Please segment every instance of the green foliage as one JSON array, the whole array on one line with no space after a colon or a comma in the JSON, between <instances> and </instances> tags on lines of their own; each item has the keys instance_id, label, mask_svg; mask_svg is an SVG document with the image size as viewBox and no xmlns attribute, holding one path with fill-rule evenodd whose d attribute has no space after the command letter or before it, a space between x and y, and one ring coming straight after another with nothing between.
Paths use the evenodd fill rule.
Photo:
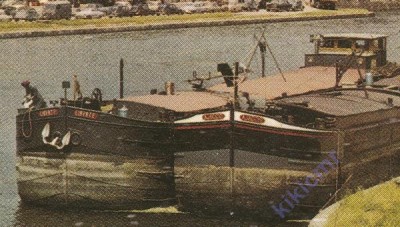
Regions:
<instances>
[{"instance_id":1,"label":"green foliage","mask_svg":"<svg viewBox=\"0 0 400 227\"><path fill-rule=\"evenodd\" d=\"M328 226L376 226L389 227L396 226L400 221L400 188L395 182L389 182L365 191L359 191L343 200L339 208L329 216Z\"/></svg>"}]
</instances>

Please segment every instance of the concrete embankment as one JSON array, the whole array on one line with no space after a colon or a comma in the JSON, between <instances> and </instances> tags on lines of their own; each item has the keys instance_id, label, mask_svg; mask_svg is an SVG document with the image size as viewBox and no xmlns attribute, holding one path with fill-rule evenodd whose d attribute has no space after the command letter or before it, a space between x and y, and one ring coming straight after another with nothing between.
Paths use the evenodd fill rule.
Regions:
<instances>
[{"instance_id":1,"label":"concrete embankment","mask_svg":"<svg viewBox=\"0 0 400 227\"><path fill-rule=\"evenodd\" d=\"M69 28L65 28L54 30L34 30L11 32L6 32L0 33L0 39L25 38L37 37L54 36L79 35L86 34L114 33L115 32L125 32L149 30L157 30L174 29L185 28L202 27L225 26L255 24L275 23L282 22L308 21L313 20L320 20L343 19L373 17L375 13L369 12L365 13L359 13L335 15L315 15L296 17L297 16L279 17L255 18L219 20L213 20L181 22L157 23L142 25L131 25L117 26L107 25L100 27L89 27Z\"/></svg>"}]
</instances>

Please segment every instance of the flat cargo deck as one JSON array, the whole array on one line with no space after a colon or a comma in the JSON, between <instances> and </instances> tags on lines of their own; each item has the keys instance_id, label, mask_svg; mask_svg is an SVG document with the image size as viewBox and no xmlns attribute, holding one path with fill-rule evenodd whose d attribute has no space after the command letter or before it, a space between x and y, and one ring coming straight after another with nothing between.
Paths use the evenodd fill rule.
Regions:
<instances>
[{"instance_id":1,"label":"flat cargo deck","mask_svg":"<svg viewBox=\"0 0 400 227\"><path fill-rule=\"evenodd\" d=\"M253 99L255 97L263 99L274 99L281 96L284 92L288 95L294 95L316 90L328 89L334 87L336 80L335 71L335 67L309 67L283 73L286 79L286 83L279 74L245 81L239 85L239 92L248 92ZM127 97L119 101L133 102L171 110L177 112L193 112L201 110L212 109L225 106L229 103L229 95L225 94L233 91L233 87L227 87L225 83L213 86L207 90L211 92L197 92L193 91L179 92L173 95L157 95L159 94ZM341 84L354 86L360 77L356 69L349 69L343 77Z\"/></svg>"},{"instance_id":2,"label":"flat cargo deck","mask_svg":"<svg viewBox=\"0 0 400 227\"><path fill-rule=\"evenodd\" d=\"M154 106L174 111L177 112L192 112L201 110L206 109L211 109L220 107L225 106L228 102L228 98L220 96L206 92L196 92L191 91L187 92L178 92L173 95L156 95L158 94L139 96L127 97L120 100L123 101L134 102Z\"/></svg>"},{"instance_id":3,"label":"flat cargo deck","mask_svg":"<svg viewBox=\"0 0 400 227\"><path fill-rule=\"evenodd\" d=\"M286 83L280 74L245 81L239 85L239 92L248 92L253 97L272 99L279 97L284 93L288 95L294 95L316 90L328 89L334 87L336 80L336 71L335 67L325 67L318 66L314 67L308 67L283 73L286 79ZM341 85L354 85L360 78L357 69L349 69L343 77L341 81ZM233 92L233 87L228 87L224 84L218 84L208 89L209 91L216 92ZM364 74L363 70L361 74Z\"/></svg>"},{"instance_id":4,"label":"flat cargo deck","mask_svg":"<svg viewBox=\"0 0 400 227\"><path fill-rule=\"evenodd\" d=\"M286 103L306 103L311 109L328 114L336 116L346 116L381 110L390 109L394 107L398 107L400 104L400 97L394 95L372 90L367 91L368 99L365 95L364 90L343 90L339 92L331 92L290 97L280 100ZM390 97L391 103L386 102Z\"/></svg>"}]
</instances>

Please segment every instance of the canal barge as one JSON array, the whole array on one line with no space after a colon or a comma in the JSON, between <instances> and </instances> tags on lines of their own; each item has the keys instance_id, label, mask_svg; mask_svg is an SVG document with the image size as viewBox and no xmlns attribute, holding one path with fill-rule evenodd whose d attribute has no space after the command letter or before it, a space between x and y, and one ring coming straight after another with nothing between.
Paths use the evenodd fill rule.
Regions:
<instances>
[{"instance_id":1,"label":"canal barge","mask_svg":"<svg viewBox=\"0 0 400 227\"><path fill-rule=\"evenodd\" d=\"M377 69L372 76L372 81L396 75L396 67L388 73L382 73L382 68L386 67L386 35L367 35L335 35L312 37L316 44L316 54L306 55L305 68L279 75L245 80L246 68L241 75L238 63L233 71L228 64L220 64L217 70L226 83L207 88L203 88L203 82L211 77L197 77L189 80L195 91L175 92L171 83L166 83L166 90L159 93L153 90L150 95L127 97L106 101L102 100L97 89L91 98L76 101L62 99L59 105L41 109L21 109L17 117L17 149L18 191L23 201L40 205L67 206L113 209L138 209L178 203L183 210L213 213L227 212L231 213L256 214L266 217L274 217L273 203L279 201L286 191L298 186L327 155L334 151L338 161L335 168L315 187L313 195L296 204L296 209L319 208L336 198L346 189L372 185L399 173L398 146L400 141L398 127L400 96L398 91L364 86L366 82L365 72ZM260 38L257 43L264 54L268 45ZM357 51L357 46L363 43L359 40L364 40L364 47ZM330 39L333 44L325 45ZM346 39L346 46L341 46Z\"/></svg>"}]
</instances>

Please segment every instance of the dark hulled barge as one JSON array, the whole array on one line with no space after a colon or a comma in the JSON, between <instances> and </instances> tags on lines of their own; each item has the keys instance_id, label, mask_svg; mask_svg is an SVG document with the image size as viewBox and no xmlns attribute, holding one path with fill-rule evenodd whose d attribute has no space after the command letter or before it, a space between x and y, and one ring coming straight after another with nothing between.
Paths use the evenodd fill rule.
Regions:
<instances>
[{"instance_id":1,"label":"dark hulled barge","mask_svg":"<svg viewBox=\"0 0 400 227\"><path fill-rule=\"evenodd\" d=\"M153 131L160 135L156 141L161 144L169 139L170 128L168 124L151 124L98 111L70 106L61 106L21 113L17 118L17 150L18 162L17 167L19 174L18 183L19 193L23 201L38 204L58 206L95 207L113 208L117 209L148 208L174 202L173 163L173 158L170 152L158 148L142 146L154 139Z\"/></svg>"},{"instance_id":2,"label":"dark hulled barge","mask_svg":"<svg viewBox=\"0 0 400 227\"><path fill-rule=\"evenodd\" d=\"M298 203L293 202L299 212L307 208L319 208L336 198L347 189L353 189L361 185L365 187L375 184L399 173L398 128L400 97L398 91L379 88L368 88L363 85L365 70L378 69L372 76L373 81L396 73L396 67L385 74L380 73L386 65L386 53L379 55L387 46L379 44L386 41L386 36L363 36L354 34L349 36L335 36L317 37L316 53L311 57L306 55L306 67L292 72L285 73L285 83L279 75L244 81L237 86L225 86L238 84L239 73L224 70L229 67L220 64L219 69L226 82L204 90L201 86L204 79L195 77L197 91L178 92L168 89L165 93L122 98L114 101L90 100L79 102L68 101L59 106L31 111L22 110L17 117L18 188L23 201L47 205L63 205L84 207L137 209L177 202L184 210L214 213L251 213L267 217L278 217L271 207L282 199L282 195L301 186L310 187L301 183L333 150L338 160L334 169L326 173L312 189L312 194ZM365 44L360 52L351 50ZM106 105L112 105L114 111L105 110ZM333 46L324 44L332 39ZM86 105L89 101L98 105ZM330 62L337 63L333 68Z\"/></svg>"}]
</instances>

